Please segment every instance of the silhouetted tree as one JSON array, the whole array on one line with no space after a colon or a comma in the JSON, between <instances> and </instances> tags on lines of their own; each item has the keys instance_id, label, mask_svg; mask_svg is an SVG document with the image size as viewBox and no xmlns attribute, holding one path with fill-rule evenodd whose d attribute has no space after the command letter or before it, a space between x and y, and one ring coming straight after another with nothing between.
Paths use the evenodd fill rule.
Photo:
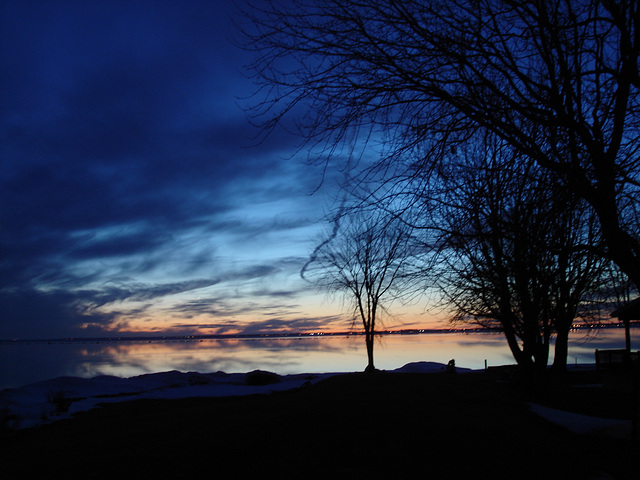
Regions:
<instances>
[{"instance_id":1,"label":"silhouetted tree","mask_svg":"<svg viewBox=\"0 0 640 480\"><path fill-rule=\"evenodd\" d=\"M386 167L416 154L419 158L412 165L427 171L455 156L451 146L466 142L480 131L490 131L510 145L523 161L532 160L555 175L566 189L588 202L596 216L608 256L636 283L640 286L640 246L636 213L640 182L638 175L639 92L640 2L627 0L291 0L284 2L261 2L245 11L244 47L259 54L249 69L262 87L250 112L266 133L291 115L308 144L324 146L327 159L339 144L361 138L382 140Z\"/></svg>"},{"instance_id":2,"label":"silhouetted tree","mask_svg":"<svg viewBox=\"0 0 640 480\"><path fill-rule=\"evenodd\" d=\"M464 162L443 172L443 182L449 186L442 193L440 219L443 234L440 242L441 262L435 275L446 300L455 308L454 319L499 329L504 333L515 360L527 372L543 373L547 368L551 339L555 337L554 369L561 371L566 369L569 333L575 319L588 314L595 294L603 295L608 279L608 262L598 250L599 236L597 225L584 202L563 188L552 175L532 162L515 161L513 149L498 141L466 149Z\"/></svg>"},{"instance_id":3,"label":"silhouetted tree","mask_svg":"<svg viewBox=\"0 0 640 480\"><path fill-rule=\"evenodd\" d=\"M360 212L348 215L338 219L337 229L319 244L312 257L312 268L307 271L308 278L321 288L327 291L340 294L352 309L354 316L354 323L359 319L364 330L368 361L366 372L374 371L374 343L381 315L394 301L410 296L414 291L416 250L413 244L409 229L406 224L397 219L387 217L379 212Z\"/></svg>"}]
</instances>

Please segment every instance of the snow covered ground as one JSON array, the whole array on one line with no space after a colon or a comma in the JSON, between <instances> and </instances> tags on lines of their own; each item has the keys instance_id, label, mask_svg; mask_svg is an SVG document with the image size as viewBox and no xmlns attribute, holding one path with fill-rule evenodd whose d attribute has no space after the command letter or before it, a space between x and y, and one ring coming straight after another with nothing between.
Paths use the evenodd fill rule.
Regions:
<instances>
[{"instance_id":1,"label":"snow covered ground","mask_svg":"<svg viewBox=\"0 0 640 480\"><path fill-rule=\"evenodd\" d=\"M91 378L69 377L60 377L0 391L0 425L5 428L26 428L69 417L75 413L92 409L100 404L141 399L172 399L202 397L214 397L265 394L299 388L307 384L315 383L336 373L279 375L261 371L228 374L223 372L209 373L169 371L158 373L152 373L126 378L111 376L99 376ZM431 362L416 362L395 370L402 372L430 372L441 371L447 368L443 364ZM467 369L456 369L461 372Z\"/></svg>"},{"instance_id":2,"label":"snow covered ground","mask_svg":"<svg viewBox=\"0 0 640 480\"><path fill-rule=\"evenodd\" d=\"M561 426L575 433L582 434L595 434L615 438L631 438L632 421L628 420L621 420L601 418L568 412L530 403L529 407L532 412L551 422Z\"/></svg>"},{"instance_id":3,"label":"snow covered ground","mask_svg":"<svg viewBox=\"0 0 640 480\"><path fill-rule=\"evenodd\" d=\"M205 373L172 371L146 374L128 378L109 376L99 376L91 378L69 377L60 377L15 388L0 391L0 428L8 429L27 428L70 417L75 413L89 410L106 403L145 399L171 399L205 397L215 397L264 394L295 389L317 382L337 373L280 375L259 371L227 374L223 372ZM631 428L631 421L611 420L584 416L531 404L530 408L533 412L550 421L578 433L591 433L596 432L617 436L627 435ZM397 372L438 372L446 370L446 365L433 362L414 362L392 371ZM470 370L456 366L456 371L462 373Z\"/></svg>"}]
</instances>

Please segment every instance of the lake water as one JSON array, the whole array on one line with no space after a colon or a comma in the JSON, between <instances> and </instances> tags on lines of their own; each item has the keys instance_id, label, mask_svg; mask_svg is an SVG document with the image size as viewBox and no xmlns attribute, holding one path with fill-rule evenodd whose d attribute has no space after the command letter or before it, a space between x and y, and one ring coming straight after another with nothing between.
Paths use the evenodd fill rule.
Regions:
<instances>
[{"instance_id":1,"label":"lake water","mask_svg":"<svg viewBox=\"0 0 640 480\"><path fill-rule=\"evenodd\" d=\"M0 342L0 389L17 387L34 382L62 376L91 377L101 375L128 377L149 373L173 370L184 371L241 373L259 369L281 374L362 371L366 365L366 351L363 336L357 335L327 336L209 339L204 340L136 341ZM502 334L473 332L469 333L437 333L381 336L374 350L375 366L380 369L392 370L412 362L427 361L445 363L454 358L457 366L475 369L498 365L513 364L513 359ZM624 348L624 330L620 328L577 330L571 336L568 363L594 363L594 349ZM632 350L639 350L638 329L632 329Z\"/></svg>"}]
</instances>

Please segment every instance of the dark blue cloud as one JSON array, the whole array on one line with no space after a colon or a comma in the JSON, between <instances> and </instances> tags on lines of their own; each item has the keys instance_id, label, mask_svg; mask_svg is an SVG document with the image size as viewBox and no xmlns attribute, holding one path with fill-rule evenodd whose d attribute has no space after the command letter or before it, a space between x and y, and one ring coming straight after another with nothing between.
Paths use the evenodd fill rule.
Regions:
<instances>
[{"instance_id":1,"label":"dark blue cloud","mask_svg":"<svg viewBox=\"0 0 640 480\"><path fill-rule=\"evenodd\" d=\"M2 338L22 338L39 339L72 337L78 335L80 325L86 321L85 315L76 294L65 290L45 291L23 287L15 290L0 290L0 303L2 307L2 323L1 328ZM115 318L114 314L93 312L91 319L94 325L108 326Z\"/></svg>"},{"instance_id":2,"label":"dark blue cloud","mask_svg":"<svg viewBox=\"0 0 640 480\"><path fill-rule=\"evenodd\" d=\"M322 200L309 195L320 182L320 174L301 161L289 159L298 140L280 132L257 146L253 142L256 133L237 104L253 88L240 72L248 57L228 40L235 35L230 17L232 2L194 1L105 2L81 1L0 1L0 295L3 307L0 317L0 337L72 334L81 324L97 331L135 323L135 318L145 318L149 324L158 311L174 313L166 328L176 328L177 316L220 315L213 306L206 310L194 295L203 288L208 298L227 295L228 311L239 311L249 292L262 291L262 307L307 294L306 286L287 283L303 264L311 234L321 216Z\"/></svg>"}]
</instances>

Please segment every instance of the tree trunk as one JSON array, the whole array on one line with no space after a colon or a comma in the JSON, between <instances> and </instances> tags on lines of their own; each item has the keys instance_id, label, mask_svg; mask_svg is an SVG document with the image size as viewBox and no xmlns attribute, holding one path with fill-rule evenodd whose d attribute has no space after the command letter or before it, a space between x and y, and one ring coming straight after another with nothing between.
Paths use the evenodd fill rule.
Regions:
<instances>
[{"instance_id":1,"label":"tree trunk","mask_svg":"<svg viewBox=\"0 0 640 480\"><path fill-rule=\"evenodd\" d=\"M524 366L526 362L525 356L519 345L518 339L513 326L513 323L508 319L502 319L501 323L503 328L503 332L507 341L509 347L514 358L516 362L519 366Z\"/></svg>"},{"instance_id":2,"label":"tree trunk","mask_svg":"<svg viewBox=\"0 0 640 480\"><path fill-rule=\"evenodd\" d=\"M585 198L593 206L599 221L604 241L607 246L607 254L613 261L629 278L634 283L636 287L640 288L640 240L624 230L620 223L620 218L617 205L615 201L616 197L613 187L609 187L605 193L598 192Z\"/></svg>"},{"instance_id":3,"label":"tree trunk","mask_svg":"<svg viewBox=\"0 0 640 480\"><path fill-rule=\"evenodd\" d=\"M553 368L554 372L563 373L567 370L568 344L570 326L559 325L555 328L557 332L556 336L554 354Z\"/></svg>"},{"instance_id":4,"label":"tree trunk","mask_svg":"<svg viewBox=\"0 0 640 480\"><path fill-rule=\"evenodd\" d=\"M365 337L366 346L367 352L368 363L365 372L369 373L375 371L374 360L374 332L366 332Z\"/></svg>"}]
</instances>

